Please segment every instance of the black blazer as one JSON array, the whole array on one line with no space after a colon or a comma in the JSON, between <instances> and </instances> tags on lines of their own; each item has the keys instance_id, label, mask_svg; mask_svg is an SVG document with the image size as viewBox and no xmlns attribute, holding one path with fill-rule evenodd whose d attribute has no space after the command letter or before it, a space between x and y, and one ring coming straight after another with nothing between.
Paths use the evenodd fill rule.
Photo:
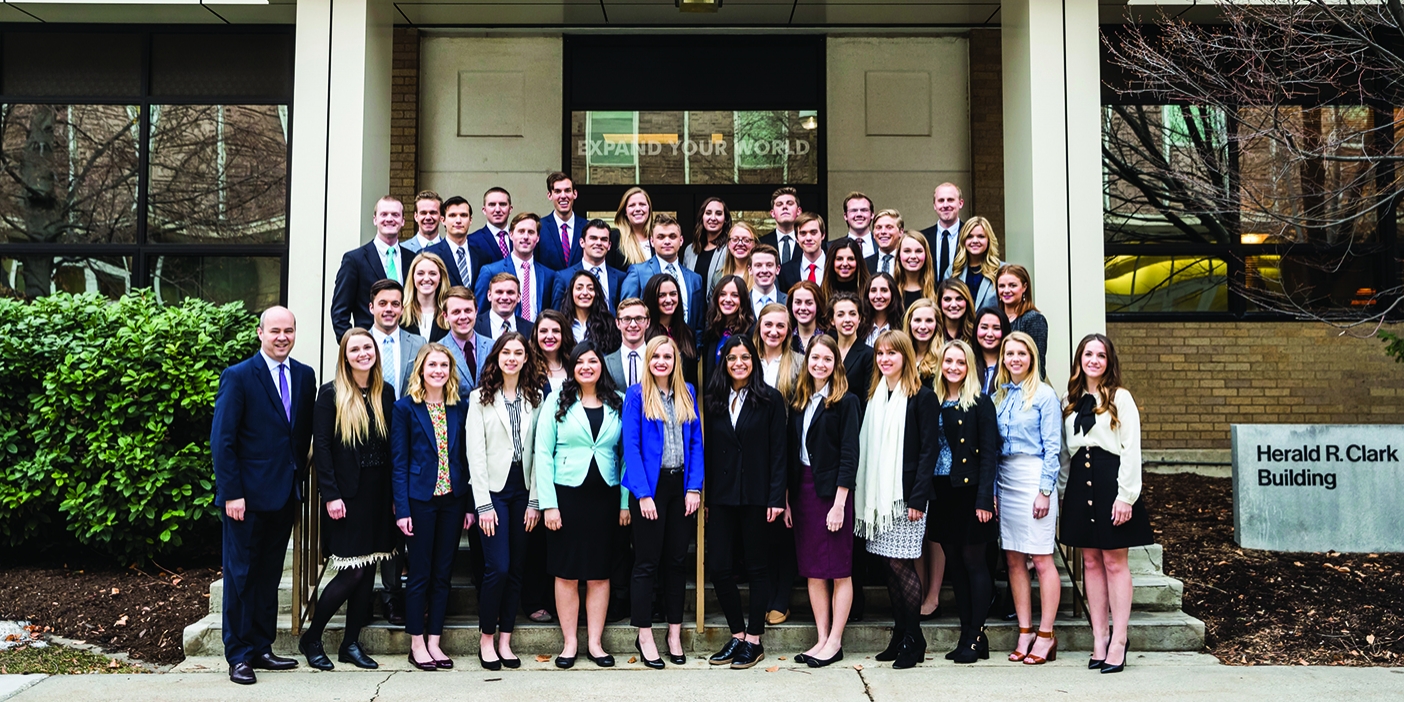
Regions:
<instances>
[{"instance_id":1,"label":"black blazer","mask_svg":"<svg viewBox=\"0 0 1404 702\"><path fill-rule=\"evenodd\" d=\"M327 382L319 389L314 409L313 426L313 460L317 473L318 487L323 502L356 497L359 488L360 460L359 447L345 443L336 436L336 395L333 382ZM393 387L386 383L381 384L381 400L383 415L387 424L391 421L395 399ZM385 456L389 459L389 439L387 431ZM385 468L388 474L391 467L387 464Z\"/></svg>"},{"instance_id":2,"label":"black blazer","mask_svg":"<svg viewBox=\"0 0 1404 702\"><path fill-rule=\"evenodd\" d=\"M860 398L860 422L867 406L873 365L873 349L860 339L853 344L843 361L849 392Z\"/></svg>"},{"instance_id":3,"label":"black blazer","mask_svg":"<svg viewBox=\"0 0 1404 702\"><path fill-rule=\"evenodd\" d=\"M950 479L953 485L964 486L973 483L977 486L976 508L993 512L994 484L1001 443L995 408L990 396L981 394L970 409L962 410L957 407L946 407L941 410L942 427L952 455Z\"/></svg>"},{"instance_id":4,"label":"black blazer","mask_svg":"<svg viewBox=\"0 0 1404 702\"><path fill-rule=\"evenodd\" d=\"M704 450L706 495L709 504L784 508L787 477L786 406L779 392L764 385L760 391L766 393L769 401L762 403L754 393L748 393L734 428L728 411L714 412L709 409L706 413Z\"/></svg>"},{"instance_id":5,"label":"black blazer","mask_svg":"<svg viewBox=\"0 0 1404 702\"><path fill-rule=\"evenodd\" d=\"M817 496L822 499L834 499L838 487L854 489L859 456L859 436L861 421L860 399L849 391L831 408L822 403L816 409L809 429L807 445ZM804 410L792 410L789 422L788 446L798 446L803 436ZM800 489L801 464L798 449L789 452L789 488L792 492Z\"/></svg>"},{"instance_id":6,"label":"black blazer","mask_svg":"<svg viewBox=\"0 0 1404 702\"><path fill-rule=\"evenodd\" d=\"M941 411L940 403L935 394L929 388L922 386L916 395L908 399L903 454L903 495L910 509L926 512L932 495L932 473L939 454L938 437L938 417Z\"/></svg>"},{"instance_id":7,"label":"black blazer","mask_svg":"<svg viewBox=\"0 0 1404 702\"><path fill-rule=\"evenodd\" d=\"M497 319L488 312L483 312L477 316L475 324L475 330L478 334L492 338L494 334L489 322ZM531 340L535 324L516 314L514 320L515 331L516 331ZM487 351L480 350L478 353L486 353Z\"/></svg>"},{"instance_id":8,"label":"black blazer","mask_svg":"<svg viewBox=\"0 0 1404 702\"><path fill-rule=\"evenodd\" d=\"M371 285L387 276L384 265L380 258L375 242L371 241L345 254L336 275L330 307L330 320L338 343L347 330L354 326L369 330L373 325L373 318L369 310ZM400 255L399 273L403 276L407 274L415 252L408 251L401 244L398 248Z\"/></svg>"},{"instance_id":9,"label":"black blazer","mask_svg":"<svg viewBox=\"0 0 1404 702\"><path fill-rule=\"evenodd\" d=\"M437 323L433 325L428 342L439 342L449 334L449 330L439 326ZM412 323L407 325L402 325L401 328L409 334L420 335L420 331L417 324Z\"/></svg>"}]
</instances>

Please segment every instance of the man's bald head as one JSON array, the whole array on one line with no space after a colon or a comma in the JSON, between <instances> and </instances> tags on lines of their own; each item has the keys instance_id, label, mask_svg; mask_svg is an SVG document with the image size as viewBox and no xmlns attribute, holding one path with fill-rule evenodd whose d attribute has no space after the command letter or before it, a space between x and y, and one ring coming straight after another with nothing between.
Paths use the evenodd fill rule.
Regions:
<instances>
[{"instance_id":1,"label":"man's bald head","mask_svg":"<svg viewBox=\"0 0 1404 702\"><path fill-rule=\"evenodd\" d=\"M295 342L296 324L295 317L290 310L282 306L273 306L264 310L260 317L258 332L262 352L275 361L281 363L287 360Z\"/></svg>"}]
</instances>

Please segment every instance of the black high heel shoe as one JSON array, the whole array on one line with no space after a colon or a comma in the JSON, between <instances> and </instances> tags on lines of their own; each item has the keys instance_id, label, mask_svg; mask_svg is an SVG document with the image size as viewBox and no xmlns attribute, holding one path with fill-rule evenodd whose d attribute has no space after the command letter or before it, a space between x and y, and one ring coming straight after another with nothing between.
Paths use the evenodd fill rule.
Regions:
<instances>
[{"instance_id":1,"label":"black high heel shoe","mask_svg":"<svg viewBox=\"0 0 1404 702\"><path fill-rule=\"evenodd\" d=\"M1103 659L1089 658L1088 667L1089 670L1100 670L1105 662L1105 653ZM1109 629L1109 633L1107 641L1107 647L1109 650L1110 642L1112 637Z\"/></svg>"},{"instance_id":2,"label":"black high heel shoe","mask_svg":"<svg viewBox=\"0 0 1404 702\"><path fill-rule=\"evenodd\" d=\"M685 653L675 654L671 653L671 647L668 647L668 651L666 655L667 660L675 665L683 666L687 664L687 657Z\"/></svg>"},{"instance_id":3,"label":"black high heel shoe","mask_svg":"<svg viewBox=\"0 0 1404 702\"><path fill-rule=\"evenodd\" d=\"M642 650L640 641L636 638L635 645L636 649L643 664L648 668L658 670L663 670L666 666L662 658L652 659L648 659L644 654Z\"/></svg>"},{"instance_id":4,"label":"black high heel shoe","mask_svg":"<svg viewBox=\"0 0 1404 702\"><path fill-rule=\"evenodd\" d=\"M1104 662L1100 668L1100 674L1108 674L1119 673L1125 670L1129 657L1129 631L1128 638L1124 648L1123 661L1119 664L1113 665L1109 665Z\"/></svg>"}]
</instances>

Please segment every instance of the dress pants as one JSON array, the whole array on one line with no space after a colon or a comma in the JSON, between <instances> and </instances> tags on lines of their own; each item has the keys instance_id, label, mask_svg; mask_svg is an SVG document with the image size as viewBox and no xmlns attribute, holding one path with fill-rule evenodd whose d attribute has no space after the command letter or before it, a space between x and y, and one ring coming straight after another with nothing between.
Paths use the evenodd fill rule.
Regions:
<instances>
[{"instance_id":1,"label":"dress pants","mask_svg":"<svg viewBox=\"0 0 1404 702\"><path fill-rule=\"evenodd\" d=\"M457 553L464 519L464 499L449 494L432 498L428 501L409 500L414 536L407 537L409 574L406 590L406 633L412 636L442 634L449 598L453 560Z\"/></svg>"},{"instance_id":2,"label":"dress pants","mask_svg":"<svg viewBox=\"0 0 1404 702\"><path fill-rule=\"evenodd\" d=\"M769 547L766 517L767 508L762 506L713 505L708 507L707 559L710 564L713 587L732 634L745 633L758 636L764 632L765 615L773 596L769 575L768 551ZM738 538L743 553L750 588L749 597L750 622L746 621L736 580L735 551Z\"/></svg>"},{"instance_id":3,"label":"dress pants","mask_svg":"<svg viewBox=\"0 0 1404 702\"><path fill-rule=\"evenodd\" d=\"M797 573L796 545L793 528L786 527L782 516L771 522L766 524L769 541L769 572L772 589L772 596L768 605L768 609L784 613L789 613L794 584Z\"/></svg>"},{"instance_id":4,"label":"dress pants","mask_svg":"<svg viewBox=\"0 0 1404 702\"><path fill-rule=\"evenodd\" d=\"M222 616L222 628L226 659L232 666L270 652L276 636L278 605L278 589L291 534L300 502L291 494L281 509L269 511L246 510L244 520L237 521L225 516L222 529L222 562L224 582Z\"/></svg>"},{"instance_id":5,"label":"dress pants","mask_svg":"<svg viewBox=\"0 0 1404 702\"><path fill-rule=\"evenodd\" d=\"M509 481L502 491L489 494L498 521L494 536L481 535L484 569L479 598L479 624L481 634L512 633L521 599L528 535L525 529L524 519L529 499L529 491Z\"/></svg>"},{"instance_id":6,"label":"dress pants","mask_svg":"<svg viewBox=\"0 0 1404 702\"><path fill-rule=\"evenodd\" d=\"M683 620L686 574L687 548L691 533L695 530L695 518L685 516L685 496L683 471L661 471L654 498L658 519L650 520L642 517L637 499L631 496L629 500L634 547L631 589L631 626L642 629L651 626L656 581L661 581L664 610L668 624L681 624Z\"/></svg>"}]
</instances>

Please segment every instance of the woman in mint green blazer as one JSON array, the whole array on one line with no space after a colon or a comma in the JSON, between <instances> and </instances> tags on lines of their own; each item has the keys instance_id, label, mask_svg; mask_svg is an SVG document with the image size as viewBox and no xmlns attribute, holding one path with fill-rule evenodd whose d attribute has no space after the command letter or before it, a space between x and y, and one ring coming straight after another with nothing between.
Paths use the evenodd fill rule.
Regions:
<instances>
[{"instance_id":1,"label":"woman in mint green blazer","mask_svg":"<svg viewBox=\"0 0 1404 702\"><path fill-rule=\"evenodd\" d=\"M559 390L547 400L538 418L534 459L538 501L548 533L547 548L547 571L556 578L555 597L565 646L556 660L557 667L570 668L578 654L577 628L579 606L578 581L587 580L587 657L599 667L612 667L615 660L601 647L609 596L609 579L613 562L612 546L617 527L629 525L628 493L620 484L622 465L620 454L622 399L604 365L603 356L588 339L573 348L565 364L570 373Z\"/></svg>"}]
</instances>

